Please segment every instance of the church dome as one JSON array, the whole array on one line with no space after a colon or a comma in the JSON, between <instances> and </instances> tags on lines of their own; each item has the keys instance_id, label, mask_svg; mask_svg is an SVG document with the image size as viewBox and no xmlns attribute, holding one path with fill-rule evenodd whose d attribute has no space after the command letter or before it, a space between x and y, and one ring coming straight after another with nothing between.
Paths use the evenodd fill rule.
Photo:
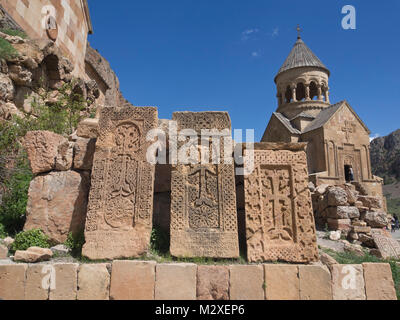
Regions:
<instances>
[{"instance_id":1,"label":"church dome","mask_svg":"<svg viewBox=\"0 0 400 320\"><path fill-rule=\"evenodd\" d=\"M323 69L330 75L330 73L328 69L303 41L299 36L294 46L289 55L279 70L277 75L275 79L282 73L288 70L301 67L315 67Z\"/></svg>"}]
</instances>

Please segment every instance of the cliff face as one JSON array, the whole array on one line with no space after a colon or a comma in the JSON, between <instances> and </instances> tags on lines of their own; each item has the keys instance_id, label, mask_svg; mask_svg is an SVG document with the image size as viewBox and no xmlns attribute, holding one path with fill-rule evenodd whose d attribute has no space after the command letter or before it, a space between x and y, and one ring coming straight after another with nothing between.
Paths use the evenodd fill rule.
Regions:
<instances>
[{"instance_id":1,"label":"cliff face","mask_svg":"<svg viewBox=\"0 0 400 320\"><path fill-rule=\"evenodd\" d=\"M400 129L385 137L375 138L371 143L371 158L372 170L374 174L381 177L385 179L385 183L390 184L396 181L400 181Z\"/></svg>"}]
</instances>

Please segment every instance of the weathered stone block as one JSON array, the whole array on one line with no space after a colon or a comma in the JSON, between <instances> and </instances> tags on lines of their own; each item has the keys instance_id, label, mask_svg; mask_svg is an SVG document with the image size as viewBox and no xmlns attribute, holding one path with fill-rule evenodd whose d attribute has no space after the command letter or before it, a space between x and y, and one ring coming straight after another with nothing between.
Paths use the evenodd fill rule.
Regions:
<instances>
[{"instance_id":1,"label":"weathered stone block","mask_svg":"<svg viewBox=\"0 0 400 320\"><path fill-rule=\"evenodd\" d=\"M217 129L218 133L208 139L209 147L197 146L191 156L196 164L192 165L180 163L172 166L171 195L171 240L170 251L173 256L182 257L206 257L229 258L238 257L239 255L234 165L225 163L226 158L232 159L232 155L224 155L224 137L230 136L231 122L227 112L175 112L172 119L177 121L178 132L189 129L194 130L199 137L203 129ZM212 164L211 156L219 153L221 160L221 164ZM178 139L178 150L182 150L186 142L171 136L169 140ZM220 142L219 147L211 141L216 137ZM200 159L208 159L209 164L204 164ZM178 159L182 162L187 159Z\"/></svg>"},{"instance_id":2,"label":"weathered stone block","mask_svg":"<svg viewBox=\"0 0 400 320\"><path fill-rule=\"evenodd\" d=\"M323 267L319 266L299 266L300 292L300 300L332 300L332 291L331 276L329 271Z\"/></svg>"},{"instance_id":3,"label":"weathered stone block","mask_svg":"<svg viewBox=\"0 0 400 320\"><path fill-rule=\"evenodd\" d=\"M180 263L181 264L157 264L156 269L155 300L196 300L196 281L197 265Z\"/></svg>"},{"instance_id":4,"label":"weathered stone block","mask_svg":"<svg viewBox=\"0 0 400 320\"><path fill-rule=\"evenodd\" d=\"M330 207L326 210L328 210L328 218L337 219L351 219L360 217L360 213L357 207L343 206L339 206L337 207Z\"/></svg>"},{"instance_id":5,"label":"weathered stone block","mask_svg":"<svg viewBox=\"0 0 400 320\"><path fill-rule=\"evenodd\" d=\"M362 218L367 222L367 224L373 228L383 228L389 225L389 220L387 216L387 213L383 211L374 212L374 211L364 213Z\"/></svg>"},{"instance_id":6,"label":"weathered stone block","mask_svg":"<svg viewBox=\"0 0 400 320\"><path fill-rule=\"evenodd\" d=\"M378 197L364 196L358 196L358 201L362 202L363 206L368 208L369 210L374 209L382 209L383 207L382 199Z\"/></svg>"},{"instance_id":7,"label":"weathered stone block","mask_svg":"<svg viewBox=\"0 0 400 320\"><path fill-rule=\"evenodd\" d=\"M50 280L52 269L52 265L39 264L37 265L29 265L26 272L25 295L25 300L48 300L49 296Z\"/></svg>"},{"instance_id":8,"label":"weathered stone block","mask_svg":"<svg viewBox=\"0 0 400 320\"><path fill-rule=\"evenodd\" d=\"M400 244L396 240L391 237L391 235L386 235L380 230L373 229L371 233L372 233L372 237L374 242L376 246L379 250L381 255L384 259L391 258L393 258L400 259Z\"/></svg>"},{"instance_id":9,"label":"weathered stone block","mask_svg":"<svg viewBox=\"0 0 400 320\"><path fill-rule=\"evenodd\" d=\"M0 300L24 300L25 296L24 292L26 271L28 266L25 264L16 264L12 265L0 265Z\"/></svg>"},{"instance_id":10,"label":"weathered stone block","mask_svg":"<svg viewBox=\"0 0 400 320\"><path fill-rule=\"evenodd\" d=\"M77 275L79 264L69 263L64 264L62 263L52 265L54 268L54 273L55 277L51 280L54 281L55 287L50 287L49 300L76 300L77 296Z\"/></svg>"},{"instance_id":11,"label":"weathered stone block","mask_svg":"<svg viewBox=\"0 0 400 320\"><path fill-rule=\"evenodd\" d=\"M115 300L154 300L155 278L155 272L156 262L128 261L113 261L112 270L110 294L110 299Z\"/></svg>"},{"instance_id":12,"label":"weathered stone block","mask_svg":"<svg viewBox=\"0 0 400 320\"><path fill-rule=\"evenodd\" d=\"M109 300L110 286L110 275L108 269L109 264L84 264L80 265L78 273L78 283L77 300Z\"/></svg>"},{"instance_id":13,"label":"weathered stone block","mask_svg":"<svg viewBox=\"0 0 400 320\"><path fill-rule=\"evenodd\" d=\"M361 226L353 225L352 228L353 231L357 233L362 233L367 234L371 233L371 227L363 226Z\"/></svg>"},{"instance_id":14,"label":"weathered stone block","mask_svg":"<svg viewBox=\"0 0 400 320\"><path fill-rule=\"evenodd\" d=\"M328 206L334 207L337 206L346 206L348 203L348 199L346 191L340 187L329 187L328 190L327 196L328 202Z\"/></svg>"},{"instance_id":15,"label":"weathered stone block","mask_svg":"<svg viewBox=\"0 0 400 320\"><path fill-rule=\"evenodd\" d=\"M342 265L336 264L332 266L332 282L333 300L366 300L364 278L362 265Z\"/></svg>"},{"instance_id":16,"label":"weathered stone block","mask_svg":"<svg viewBox=\"0 0 400 320\"><path fill-rule=\"evenodd\" d=\"M364 274L366 293L367 300L397 300L396 293L394 286L391 269L389 264L381 263L364 263L363 266L364 270Z\"/></svg>"},{"instance_id":17,"label":"weathered stone block","mask_svg":"<svg viewBox=\"0 0 400 320\"><path fill-rule=\"evenodd\" d=\"M91 139L77 138L77 139L74 145L74 169L83 170L91 170L93 165L93 159L95 150L96 140L97 139Z\"/></svg>"},{"instance_id":18,"label":"weathered stone block","mask_svg":"<svg viewBox=\"0 0 400 320\"><path fill-rule=\"evenodd\" d=\"M99 134L99 119L95 119L87 118L82 121L78 124L77 131L77 135L80 137L90 139L97 138Z\"/></svg>"},{"instance_id":19,"label":"weathered stone block","mask_svg":"<svg viewBox=\"0 0 400 320\"><path fill-rule=\"evenodd\" d=\"M27 219L23 230L41 229L50 239L61 243L66 240L69 232L76 233L82 232L84 227L85 222L89 181L88 176L74 171L65 171L61 172L52 172L46 175L41 175L34 178L30 184L27 208Z\"/></svg>"},{"instance_id":20,"label":"weathered stone block","mask_svg":"<svg viewBox=\"0 0 400 320\"><path fill-rule=\"evenodd\" d=\"M328 226L330 230L351 230L351 220L349 219L332 219L330 218L326 221L328 222Z\"/></svg>"},{"instance_id":21,"label":"weathered stone block","mask_svg":"<svg viewBox=\"0 0 400 320\"><path fill-rule=\"evenodd\" d=\"M46 261L50 260L53 255L52 251L49 249L35 247L31 247L24 251L17 250L14 255L14 261L18 261L30 263L34 263L42 261Z\"/></svg>"},{"instance_id":22,"label":"weathered stone block","mask_svg":"<svg viewBox=\"0 0 400 320\"><path fill-rule=\"evenodd\" d=\"M110 259L134 257L140 256L148 250L152 225L153 205L154 165L148 162L146 155L151 142L146 140L146 136L149 131L157 127L157 109L152 107L124 107L120 109L103 108L100 115L99 126L99 136L96 143L96 149L93 164L91 185L85 231L86 242L83 248L83 255L91 259Z\"/></svg>"},{"instance_id":23,"label":"weathered stone block","mask_svg":"<svg viewBox=\"0 0 400 320\"><path fill-rule=\"evenodd\" d=\"M231 265L230 268L230 300L265 300L264 285L264 270L263 266L259 265Z\"/></svg>"},{"instance_id":24,"label":"weathered stone block","mask_svg":"<svg viewBox=\"0 0 400 320\"><path fill-rule=\"evenodd\" d=\"M318 253L314 218L312 209L311 196L308 186L308 178L306 154L303 149L295 151L287 150L275 150L277 145L273 144L274 150L269 150L273 147L265 143L255 144L254 157L254 164L252 162L252 156L247 156L249 151L245 149L245 167L249 170L254 165L254 169L252 173L245 176L244 187L245 191L247 254L248 260L252 262L263 261L309 262L318 260Z\"/></svg>"},{"instance_id":25,"label":"weathered stone block","mask_svg":"<svg viewBox=\"0 0 400 320\"><path fill-rule=\"evenodd\" d=\"M300 300L299 275L298 270L298 266L290 265L264 265L265 275L265 295L267 300Z\"/></svg>"},{"instance_id":26,"label":"weathered stone block","mask_svg":"<svg viewBox=\"0 0 400 320\"><path fill-rule=\"evenodd\" d=\"M58 147L65 143L68 143L67 139L55 133L48 131L32 131L27 133L24 139L24 147L27 152L30 163L31 168L33 173L37 174L50 171L55 169L56 161L58 154Z\"/></svg>"},{"instance_id":27,"label":"weathered stone block","mask_svg":"<svg viewBox=\"0 0 400 320\"><path fill-rule=\"evenodd\" d=\"M201 266L199 265L197 269L197 300L229 300L229 268L225 266Z\"/></svg>"}]
</instances>

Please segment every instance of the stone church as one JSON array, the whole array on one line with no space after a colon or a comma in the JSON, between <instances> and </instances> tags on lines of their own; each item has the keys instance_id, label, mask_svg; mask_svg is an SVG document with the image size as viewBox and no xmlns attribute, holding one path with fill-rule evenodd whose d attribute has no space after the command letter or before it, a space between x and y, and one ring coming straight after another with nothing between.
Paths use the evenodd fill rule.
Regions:
<instances>
[{"instance_id":1,"label":"stone church","mask_svg":"<svg viewBox=\"0 0 400 320\"><path fill-rule=\"evenodd\" d=\"M308 142L307 153L310 180L316 185L324 184L338 185L351 181L351 170L353 173L353 183L361 185L369 195L382 197L382 179L373 175L371 171L370 152L370 131L346 100L331 105L329 97L329 83L330 71L308 47L299 35L293 48L275 78L277 89L278 108L272 115L262 139L263 142Z\"/></svg>"}]
</instances>

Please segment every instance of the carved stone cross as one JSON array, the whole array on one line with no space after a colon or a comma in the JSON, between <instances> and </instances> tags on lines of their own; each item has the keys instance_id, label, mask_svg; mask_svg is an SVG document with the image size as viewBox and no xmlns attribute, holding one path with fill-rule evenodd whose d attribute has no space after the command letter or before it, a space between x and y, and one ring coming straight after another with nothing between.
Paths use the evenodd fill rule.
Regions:
<instances>
[{"instance_id":1,"label":"carved stone cross","mask_svg":"<svg viewBox=\"0 0 400 320\"><path fill-rule=\"evenodd\" d=\"M355 132L355 125L350 121L346 120L345 123L345 127L342 127L342 132L344 132L345 133L347 142L349 142L350 136L350 134Z\"/></svg>"}]
</instances>

